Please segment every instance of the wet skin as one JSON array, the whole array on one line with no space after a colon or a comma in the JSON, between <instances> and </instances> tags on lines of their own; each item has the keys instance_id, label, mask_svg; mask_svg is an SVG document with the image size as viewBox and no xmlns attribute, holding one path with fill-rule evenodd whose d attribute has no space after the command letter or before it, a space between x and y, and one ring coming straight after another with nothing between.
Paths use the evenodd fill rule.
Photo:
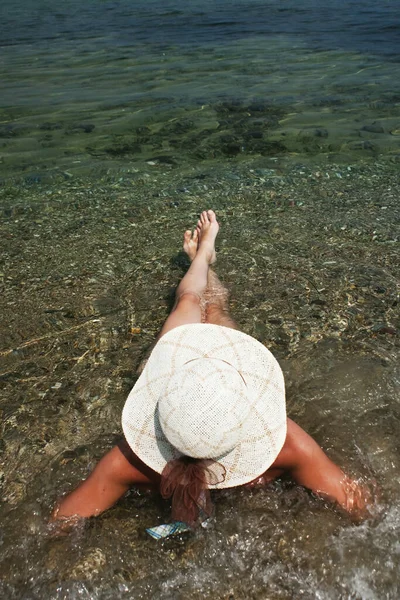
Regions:
<instances>
[{"instance_id":1,"label":"wet skin","mask_svg":"<svg viewBox=\"0 0 400 600\"><path fill-rule=\"evenodd\" d=\"M365 509L366 501L364 491L346 477L343 471L329 459L316 442L300 427L290 419L287 419L287 433L285 442L273 465L262 475L247 485L263 485L284 474L289 475L295 482L336 503L357 517ZM88 478L79 485L73 492L61 499L53 513L52 519L75 516L86 517L97 515L111 507L134 485L158 487L160 476L148 468L136 457L135 467L126 457L117 445L103 457ZM203 211L194 232L186 231L184 235L184 250L192 261L189 269L177 288L175 306L164 324L159 337L180 325L202 322L201 298L206 291L212 274L213 283L222 286L216 276L208 267L215 262L215 241L219 228L215 214L211 211ZM236 327L235 323L227 314L227 308L220 303L211 304L208 321L226 326Z\"/></svg>"},{"instance_id":2,"label":"wet skin","mask_svg":"<svg viewBox=\"0 0 400 600\"><path fill-rule=\"evenodd\" d=\"M262 475L248 485L263 485L284 474L288 475L297 483L338 503L346 509L354 509L348 506L348 501L343 482L345 478L343 471L330 460L314 440L306 432L290 419L287 419L287 434L284 446L272 466ZM132 465L124 455L117 445L102 458L88 478L84 481L70 494L62 499L57 508L56 513L57 518L78 515L82 517L88 517L99 514L109 508L134 485L144 486L158 489L159 475L154 472L145 474L138 468Z\"/></svg>"}]
</instances>

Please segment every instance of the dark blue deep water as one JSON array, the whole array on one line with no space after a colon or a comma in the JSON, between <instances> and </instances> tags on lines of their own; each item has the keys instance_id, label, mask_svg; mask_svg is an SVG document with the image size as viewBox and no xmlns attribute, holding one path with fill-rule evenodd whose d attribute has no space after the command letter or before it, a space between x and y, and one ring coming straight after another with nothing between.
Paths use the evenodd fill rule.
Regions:
<instances>
[{"instance_id":1,"label":"dark blue deep water","mask_svg":"<svg viewBox=\"0 0 400 600\"><path fill-rule=\"evenodd\" d=\"M398 60L400 43L400 8L397 2L389 0L334 0L330 1L300 0L217 0L166 1L150 0L133 2L129 0L110 1L88 0L82 3L75 0L67 0L61 3L41 0L3 0L0 11L1 19L1 45L29 44L35 46L47 46L49 51L56 50L58 41L88 42L92 44L116 46L137 47L143 44L162 45L174 45L190 47L228 43L235 40L281 35L290 36L293 42L303 41L313 50L332 50L337 49L382 55L389 59Z\"/></svg>"}]
</instances>

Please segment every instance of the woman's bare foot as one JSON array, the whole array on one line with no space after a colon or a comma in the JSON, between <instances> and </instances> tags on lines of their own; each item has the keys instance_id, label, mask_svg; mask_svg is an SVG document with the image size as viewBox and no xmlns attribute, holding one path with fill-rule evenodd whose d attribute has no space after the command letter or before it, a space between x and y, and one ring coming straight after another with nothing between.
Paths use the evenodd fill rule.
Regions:
<instances>
[{"instance_id":1,"label":"woman's bare foot","mask_svg":"<svg viewBox=\"0 0 400 600\"><path fill-rule=\"evenodd\" d=\"M207 258L209 264L214 264L216 260L215 240L219 230L219 226L214 211L208 210L201 213L196 229L199 242L198 243L198 251L205 250Z\"/></svg>"},{"instance_id":2,"label":"woman's bare foot","mask_svg":"<svg viewBox=\"0 0 400 600\"><path fill-rule=\"evenodd\" d=\"M185 231L184 236L183 248L184 252L189 256L190 261L193 261L197 253L199 241L198 237L198 233L197 229L194 229L193 233L189 230Z\"/></svg>"}]
</instances>

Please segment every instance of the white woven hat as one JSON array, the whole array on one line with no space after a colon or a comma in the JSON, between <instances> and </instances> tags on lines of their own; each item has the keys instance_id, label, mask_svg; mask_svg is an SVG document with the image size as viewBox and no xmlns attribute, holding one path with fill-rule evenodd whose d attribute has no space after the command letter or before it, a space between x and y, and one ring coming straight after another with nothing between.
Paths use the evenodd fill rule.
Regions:
<instances>
[{"instance_id":1,"label":"white woven hat","mask_svg":"<svg viewBox=\"0 0 400 600\"><path fill-rule=\"evenodd\" d=\"M141 375L127 398L122 415L122 426L127 441L135 454L154 471L161 473L167 462L182 455L198 458L212 458L226 469L226 475L222 482L217 474L221 470L216 466L216 483L208 487L223 488L234 487L254 480L269 468L281 450L286 437L286 420L284 378L278 362L268 349L252 337L234 329L208 324L192 324L178 327L165 334L155 346ZM213 471L212 462L208 470Z\"/></svg>"}]
</instances>

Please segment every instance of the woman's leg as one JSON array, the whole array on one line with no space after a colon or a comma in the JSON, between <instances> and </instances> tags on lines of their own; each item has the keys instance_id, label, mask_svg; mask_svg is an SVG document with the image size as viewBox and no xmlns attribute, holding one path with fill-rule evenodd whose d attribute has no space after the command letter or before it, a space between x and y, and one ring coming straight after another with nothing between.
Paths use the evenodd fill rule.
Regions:
<instances>
[{"instance_id":1,"label":"woman's leg","mask_svg":"<svg viewBox=\"0 0 400 600\"><path fill-rule=\"evenodd\" d=\"M208 279L209 266L215 259L215 241L219 228L214 211L205 211L201 214L198 226L193 235L188 231L185 232L184 243L184 247L194 247L198 244L197 251L193 259L188 271L181 281L176 292L176 301L173 309L163 326L160 333L160 337L169 331L181 325L201 322L201 312L200 301L207 287Z\"/></svg>"},{"instance_id":2,"label":"woman's leg","mask_svg":"<svg viewBox=\"0 0 400 600\"><path fill-rule=\"evenodd\" d=\"M145 465L133 464L121 446L116 446L102 458L88 478L84 481L73 491L61 499L54 510L52 520L75 517L87 517L99 514L112 506L133 485L141 484L154 485L154 476L147 474ZM160 337L172 329L180 325L201 322L200 300L207 286L209 265L215 258L215 240L219 227L214 212L210 210L202 212L197 228L193 234L189 231L185 232L184 247L196 250L190 268L180 283L177 289L175 306L161 330Z\"/></svg>"},{"instance_id":3,"label":"woman's leg","mask_svg":"<svg viewBox=\"0 0 400 600\"><path fill-rule=\"evenodd\" d=\"M237 325L229 313L228 301L229 297L228 291L223 285L212 268L208 268L207 285L202 295L200 304L201 312L201 322L215 324L237 329ZM198 240L201 236L201 223L199 222L196 229L190 239L186 239L188 232L185 233L185 237L184 250L192 262L195 260L198 248ZM216 260L215 252L211 264L214 264Z\"/></svg>"},{"instance_id":4,"label":"woman's leg","mask_svg":"<svg viewBox=\"0 0 400 600\"><path fill-rule=\"evenodd\" d=\"M229 297L228 290L223 285L213 270L210 267L208 274L208 285L203 297L205 312L205 322L232 328L238 330L238 326L229 313L228 301Z\"/></svg>"}]
</instances>

